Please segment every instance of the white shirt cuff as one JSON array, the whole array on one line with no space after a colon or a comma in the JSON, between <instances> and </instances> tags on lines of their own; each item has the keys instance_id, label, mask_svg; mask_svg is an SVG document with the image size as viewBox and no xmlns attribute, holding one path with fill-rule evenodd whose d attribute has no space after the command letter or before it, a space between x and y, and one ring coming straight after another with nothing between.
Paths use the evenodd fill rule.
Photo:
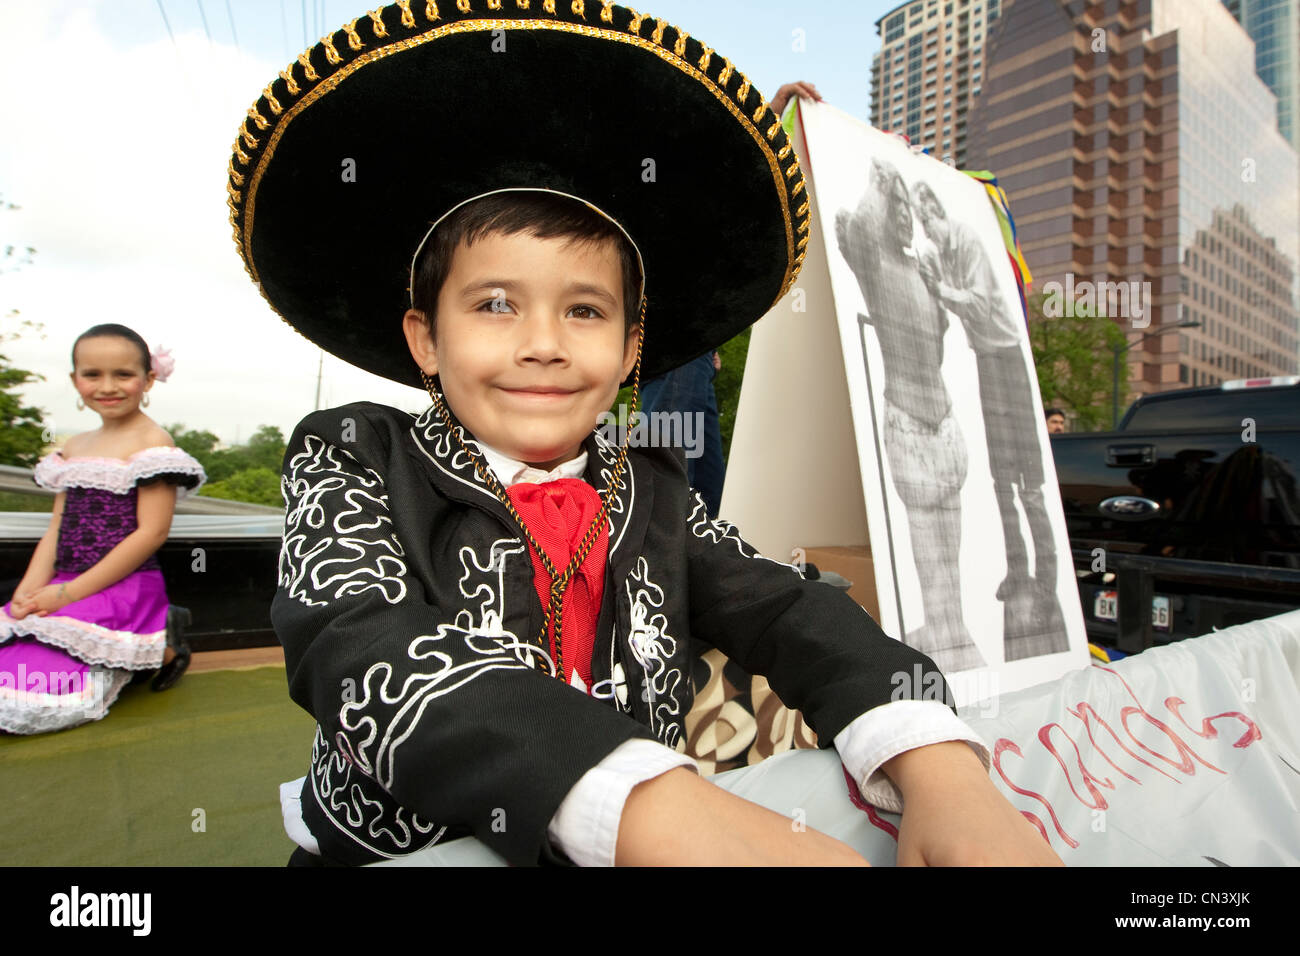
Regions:
<instances>
[{"instance_id":1,"label":"white shirt cuff","mask_svg":"<svg viewBox=\"0 0 1300 956\"><path fill-rule=\"evenodd\" d=\"M698 768L691 758L676 752L655 741L637 739L623 742L577 781L560 805L547 829L552 844L579 866L614 866L621 812L631 791L638 784L684 765L698 772Z\"/></svg>"},{"instance_id":2,"label":"white shirt cuff","mask_svg":"<svg viewBox=\"0 0 1300 956\"><path fill-rule=\"evenodd\" d=\"M834 738L834 744L846 769L858 784L864 800L885 811L899 813L903 811L902 795L891 779L880 769L883 764L902 753L922 746L951 741L964 741L970 745L987 771L991 765L990 750L979 737L945 705L938 701L899 700L876 707L855 719Z\"/></svg>"}]
</instances>

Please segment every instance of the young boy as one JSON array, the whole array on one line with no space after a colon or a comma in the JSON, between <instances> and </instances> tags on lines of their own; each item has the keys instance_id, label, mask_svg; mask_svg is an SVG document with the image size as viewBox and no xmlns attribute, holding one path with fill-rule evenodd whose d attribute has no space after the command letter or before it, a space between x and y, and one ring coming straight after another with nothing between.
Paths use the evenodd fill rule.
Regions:
<instances>
[{"instance_id":1,"label":"young boy","mask_svg":"<svg viewBox=\"0 0 1300 956\"><path fill-rule=\"evenodd\" d=\"M1053 862L1051 850L988 781L984 746L937 700L896 700L897 675L934 670L929 660L886 636L848 596L757 554L687 486L679 451L614 448L593 427L624 381L713 347L759 316L795 280L808 221L797 163L757 92L709 49L667 25L603 3L599 11L574 1L495 13L468 2L451 11L396 5L321 42L250 111L232 167L232 215L246 263L270 302L303 333L362 367L427 386L433 405L419 417L365 403L308 415L292 436L285 462L286 529L273 620L286 650L291 695L318 719L313 761L289 830L311 862L366 863L472 833L514 863L862 863L852 849L702 781L680 753L691 698L689 637L702 638L769 682L839 754L869 800L904 813L899 859L910 862ZM394 342L392 259L400 247L416 250L401 338ZM482 154L439 153L437 173L401 176L414 157L430 156L448 130ZM338 189L313 162L354 149L357 194ZM575 99L566 71L601 70ZM348 221L345 229L319 230L322 207ZM406 94L436 80L454 87L435 96ZM511 59L493 59L498 37Z\"/></svg>"}]
</instances>

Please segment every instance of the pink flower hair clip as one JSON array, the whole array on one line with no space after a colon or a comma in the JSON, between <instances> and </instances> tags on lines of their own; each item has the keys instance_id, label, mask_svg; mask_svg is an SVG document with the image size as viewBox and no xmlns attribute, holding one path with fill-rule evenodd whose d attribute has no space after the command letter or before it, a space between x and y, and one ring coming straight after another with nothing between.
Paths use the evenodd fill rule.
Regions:
<instances>
[{"instance_id":1,"label":"pink flower hair clip","mask_svg":"<svg viewBox=\"0 0 1300 956\"><path fill-rule=\"evenodd\" d=\"M174 370L175 362L170 350L158 346L150 353L151 364L156 380L160 382L166 382Z\"/></svg>"}]
</instances>

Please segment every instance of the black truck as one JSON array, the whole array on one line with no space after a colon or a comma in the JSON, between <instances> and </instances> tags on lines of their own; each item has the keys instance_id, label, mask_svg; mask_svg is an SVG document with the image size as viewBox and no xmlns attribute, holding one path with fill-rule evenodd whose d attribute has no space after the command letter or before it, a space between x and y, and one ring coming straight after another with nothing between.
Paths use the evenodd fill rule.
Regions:
<instances>
[{"instance_id":1,"label":"black truck","mask_svg":"<svg viewBox=\"0 0 1300 956\"><path fill-rule=\"evenodd\" d=\"M1218 386L1186 389L1140 397L1129 409L1115 432L1052 435L1051 441L1089 639L1127 652L1300 608L1300 375L1281 378L1233 381Z\"/></svg>"}]
</instances>

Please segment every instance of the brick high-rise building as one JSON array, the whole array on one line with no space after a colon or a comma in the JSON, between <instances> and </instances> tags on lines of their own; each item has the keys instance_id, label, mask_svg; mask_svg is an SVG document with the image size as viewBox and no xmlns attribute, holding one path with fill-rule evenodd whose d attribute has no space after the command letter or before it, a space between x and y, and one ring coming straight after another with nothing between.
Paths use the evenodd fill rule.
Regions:
<instances>
[{"instance_id":1,"label":"brick high-rise building","mask_svg":"<svg viewBox=\"0 0 1300 956\"><path fill-rule=\"evenodd\" d=\"M932 155L965 167L967 119L970 105L980 91L985 67L983 48L986 32L999 16L1004 0L913 0L895 8L875 23L883 44L872 60L871 124L878 128L907 135L912 143L929 148Z\"/></svg>"},{"instance_id":2,"label":"brick high-rise building","mask_svg":"<svg viewBox=\"0 0 1300 956\"><path fill-rule=\"evenodd\" d=\"M1276 129L1274 97L1255 73L1254 45L1219 0L1017 0L1007 4L985 46L988 75L971 115L968 167L994 169L1008 193L1037 292L1054 282L1067 289L1133 288L1150 291L1110 311L1128 335L1128 395L1236 378L1297 373L1300 319L1297 314L1297 256L1300 245L1296 152ZM1180 321L1200 321L1201 327L1153 336Z\"/></svg>"}]
</instances>

